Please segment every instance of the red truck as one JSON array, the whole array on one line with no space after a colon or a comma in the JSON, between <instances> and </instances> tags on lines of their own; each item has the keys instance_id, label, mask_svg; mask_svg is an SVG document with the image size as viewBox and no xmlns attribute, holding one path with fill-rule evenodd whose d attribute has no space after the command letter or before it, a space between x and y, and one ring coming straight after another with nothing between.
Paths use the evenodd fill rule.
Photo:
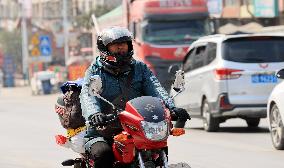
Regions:
<instances>
[{"instance_id":1,"label":"red truck","mask_svg":"<svg viewBox=\"0 0 284 168\"><path fill-rule=\"evenodd\" d=\"M111 26L123 26L128 28L133 34L135 39L134 46L135 53L134 57L138 60L142 61L147 64L150 69L155 73L164 87L169 91L171 85L174 78L168 72L169 67L174 64L180 64L182 61L190 44L199 37L210 34L209 14L206 0L123 0L123 4L112 11L98 18L98 23L100 28Z\"/></svg>"}]
</instances>

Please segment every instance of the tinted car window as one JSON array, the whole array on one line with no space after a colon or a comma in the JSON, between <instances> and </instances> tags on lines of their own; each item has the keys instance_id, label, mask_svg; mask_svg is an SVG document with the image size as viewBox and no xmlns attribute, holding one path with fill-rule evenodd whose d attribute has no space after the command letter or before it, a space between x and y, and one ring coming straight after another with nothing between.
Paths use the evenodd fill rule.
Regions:
<instances>
[{"instance_id":1,"label":"tinted car window","mask_svg":"<svg viewBox=\"0 0 284 168\"><path fill-rule=\"evenodd\" d=\"M183 64L183 71L188 72L186 71L190 71L193 67L193 64L192 63L195 50L196 49L191 49L188 53L185 58L185 60Z\"/></svg>"},{"instance_id":2,"label":"tinted car window","mask_svg":"<svg viewBox=\"0 0 284 168\"><path fill-rule=\"evenodd\" d=\"M193 69L195 69L203 66L204 64L205 54L206 46L199 46L201 47L197 47L196 50L193 61Z\"/></svg>"},{"instance_id":3,"label":"tinted car window","mask_svg":"<svg viewBox=\"0 0 284 168\"><path fill-rule=\"evenodd\" d=\"M222 50L223 59L230 61L248 63L253 63L274 62L284 62L284 38L282 37L260 36L256 36L258 37L254 37L236 38L227 40L223 43Z\"/></svg>"},{"instance_id":4,"label":"tinted car window","mask_svg":"<svg viewBox=\"0 0 284 168\"><path fill-rule=\"evenodd\" d=\"M206 58L206 65L212 62L216 57L217 44L215 43L209 42L207 46L207 52L205 60Z\"/></svg>"}]
</instances>

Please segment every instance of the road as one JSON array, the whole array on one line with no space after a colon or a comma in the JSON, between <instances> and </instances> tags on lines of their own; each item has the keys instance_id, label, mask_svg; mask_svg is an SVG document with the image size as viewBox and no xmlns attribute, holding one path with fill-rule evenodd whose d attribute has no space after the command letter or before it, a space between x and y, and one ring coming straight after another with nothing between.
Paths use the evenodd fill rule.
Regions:
<instances>
[{"instance_id":1,"label":"road","mask_svg":"<svg viewBox=\"0 0 284 168\"><path fill-rule=\"evenodd\" d=\"M31 96L31 90L27 87L22 87L18 88L1 88L0 91L0 147L1 151L0 168L63 168L60 164L63 159L76 157L77 155L68 149L57 146L54 139L54 135L59 134L65 134L64 130L60 125L58 118L53 109L55 100L57 95L37 96ZM248 129L244 121L237 119L228 120L226 123L221 124L221 128L219 132L215 133L207 133L202 130L202 121L193 118L187 125L186 130L186 135L179 137L171 137L169 140L169 151L170 163L186 162L193 168L265 168L269 167L274 168L283 168L284 151L278 151L273 149L271 142L266 120L262 120L259 128L255 129Z\"/></svg>"}]
</instances>

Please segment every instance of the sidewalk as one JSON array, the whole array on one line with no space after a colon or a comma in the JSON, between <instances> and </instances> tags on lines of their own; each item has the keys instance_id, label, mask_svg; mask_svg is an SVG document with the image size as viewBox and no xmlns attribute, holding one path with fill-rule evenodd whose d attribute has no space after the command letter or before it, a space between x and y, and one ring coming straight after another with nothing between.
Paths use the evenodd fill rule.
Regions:
<instances>
[{"instance_id":1,"label":"sidewalk","mask_svg":"<svg viewBox=\"0 0 284 168\"><path fill-rule=\"evenodd\" d=\"M29 86L30 85L28 81L23 79L15 79L15 87L20 87Z\"/></svg>"}]
</instances>

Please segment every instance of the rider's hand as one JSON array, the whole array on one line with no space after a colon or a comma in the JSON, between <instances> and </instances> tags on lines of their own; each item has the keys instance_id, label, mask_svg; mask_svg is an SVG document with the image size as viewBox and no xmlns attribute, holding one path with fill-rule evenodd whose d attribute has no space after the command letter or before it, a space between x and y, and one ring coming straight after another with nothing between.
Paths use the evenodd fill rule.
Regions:
<instances>
[{"instance_id":1,"label":"rider's hand","mask_svg":"<svg viewBox=\"0 0 284 168\"><path fill-rule=\"evenodd\" d=\"M191 118L187 111L184 109L183 108L179 108L175 107L176 108L171 109L171 113L173 117L174 116L178 118L178 119L182 121L186 121L187 119L190 120Z\"/></svg>"},{"instance_id":2,"label":"rider's hand","mask_svg":"<svg viewBox=\"0 0 284 168\"><path fill-rule=\"evenodd\" d=\"M100 112L98 113L96 113L91 116L91 121L94 126L102 126L106 124L106 115Z\"/></svg>"}]
</instances>

